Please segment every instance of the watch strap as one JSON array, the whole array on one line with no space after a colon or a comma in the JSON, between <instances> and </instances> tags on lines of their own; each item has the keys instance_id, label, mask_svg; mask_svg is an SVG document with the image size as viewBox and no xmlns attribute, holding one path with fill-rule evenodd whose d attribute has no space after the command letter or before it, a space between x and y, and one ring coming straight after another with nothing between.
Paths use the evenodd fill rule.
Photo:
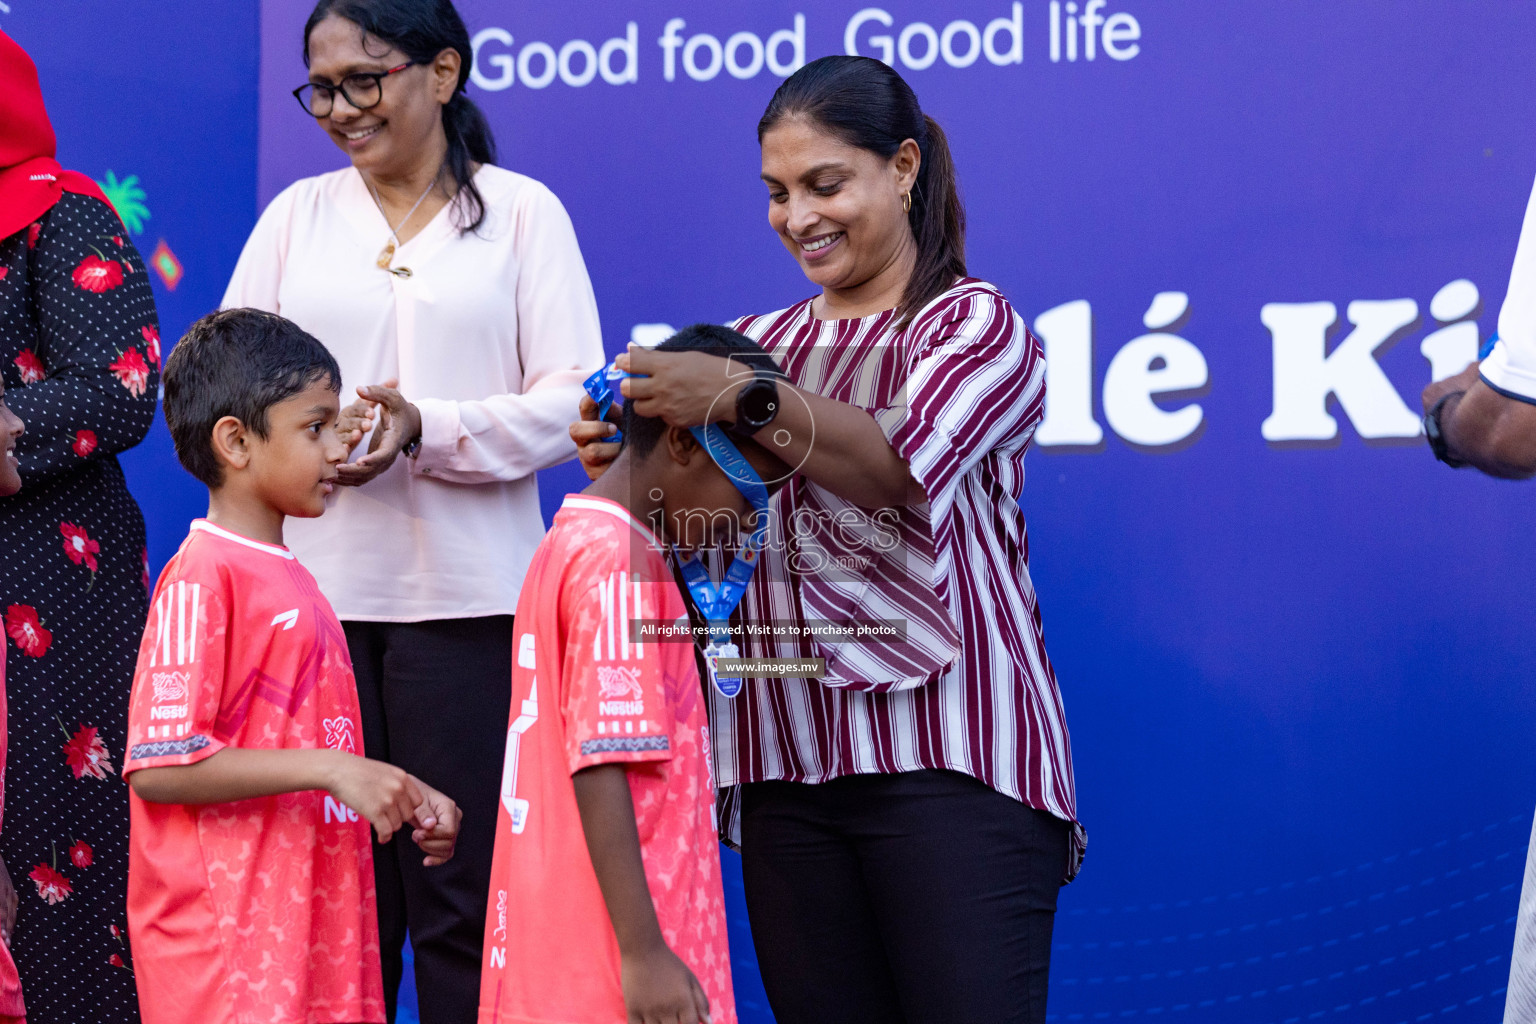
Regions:
<instances>
[{"instance_id":1,"label":"watch strap","mask_svg":"<svg viewBox=\"0 0 1536 1024\"><path fill-rule=\"evenodd\" d=\"M1441 419L1444 407L1450 399L1461 397L1466 392L1454 391L1442 396L1423 417L1423 424L1426 438L1436 458L1451 468L1460 468L1466 465L1465 461L1457 459L1450 454L1447 441L1443 431Z\"/></svg>"}]
</instances>

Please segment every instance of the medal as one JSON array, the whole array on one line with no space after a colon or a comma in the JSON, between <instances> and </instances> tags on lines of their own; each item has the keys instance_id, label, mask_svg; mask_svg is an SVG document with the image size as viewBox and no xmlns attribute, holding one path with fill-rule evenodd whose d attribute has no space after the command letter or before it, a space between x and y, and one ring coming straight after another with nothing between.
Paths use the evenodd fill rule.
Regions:
<instances>
[{"instance_id":1,"label":"medal","mask_svg":"<svg viewBox=\"0 0 1536 1024\"><path fill-rule=\"evenodd\" d=\"M711 667L711 680L717 691L727 698L733 698L740 692L743 686L743 679L739 677L729 677L719 675L718 659L736 660L740 658L740 653L735 644L730 642L718 645L716 661Z\"/></svg>"},{"instance_id":2,"label":"medal","mask_svg":"<svg viewBox=\"0 0 1536 1024\"><path fill-rule=\"evenodd\" d=\"M740 692L744 684L743 678L737 677L721 676L718 661L722 659L737 659L741 656L736 645L731 642L720 643L712 640L705 648L703 654L711 685L724 697L733 698Z\"/></svg>"},{"instance_id":3,"label":"medal","mask_svg":"<svg viewBox=\"0 0 1536 1024\"><path fill-rule=\"evenodd\" d=\"M729 617L739 603L756 566L764 539L765 527L760 526L748 539L742 550L736 555L721 582L716 585L696 555L679 556L679 568L695 604L707 621L710 641L702 652L711 684L724 697L733 698L741 692L745 680L736 676L721 676L718 664L719 659L736 659L741 656L737 645L729 639L730 633Z\"/></svg>"}]
</instances>

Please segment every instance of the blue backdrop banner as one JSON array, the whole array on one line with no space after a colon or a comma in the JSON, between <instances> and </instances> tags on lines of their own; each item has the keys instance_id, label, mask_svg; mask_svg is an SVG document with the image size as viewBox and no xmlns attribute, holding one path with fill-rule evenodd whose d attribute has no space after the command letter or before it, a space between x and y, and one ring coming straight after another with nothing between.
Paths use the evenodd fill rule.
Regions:
<instances>
[{"instance_id":1,"label":"blue backdrop banner","mask_svg":"<svg viewBox=\"0 0 1536 1024\"><path fill-rule=\"evenodd\" d=\"M1436 465L1419 434L1416 395L1427 382L1461 368L1493 329L1536 165L1536 8L1522 0L1237 4L1206 0L949 0L821 3L592 0L578 5L462 0L477 52L470 94L488 114L507 166L545 181L569 208L591 271L611 355L644 325L718 321L781 308L813 291L767 226L754 126L778 81L806 59L853 51L892 62L950 136L968 210L970 271L1001 286L1047 345L1049 398L1023 499L1046 630L1068 713L1089 853L1081 878L1062 893L1052 976L1052 1020L1475 1022L1498 1019L1536 785L1529 581L1536 578L1532 491ZM216 303L259 208L291 181L346 162L287 93L306 79L299 48L309 0L218 4L4 0L0 23L37 57L65 164L98 177L136 175L150 216L134 237L147 256L165 244L156 287L167 341ZM202 498L158 429L127 463L150 524L155 569L172 553ZM744 1020L768 1021L738 898L731 930ZM569 465L542 475L546 512L584 477Z\"/></svg>"}]
</instances>

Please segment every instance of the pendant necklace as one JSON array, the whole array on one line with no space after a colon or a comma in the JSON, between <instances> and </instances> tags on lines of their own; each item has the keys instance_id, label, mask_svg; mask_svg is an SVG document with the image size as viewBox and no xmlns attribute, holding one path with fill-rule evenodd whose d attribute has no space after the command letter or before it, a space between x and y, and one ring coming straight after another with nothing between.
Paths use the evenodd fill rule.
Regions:
<instances>
[{"instance_id":1,"label":"pendant necklace","mask_svg":"<svg viewBox=\"0 0 1536 1024\"><path fill-rule=\"evenodd\" d=\"M412 271L407 267L395 268L391 266L392 259L399 243L397 233L416 211L437 184L441 174L441 169L400 222L390 228L390 237L376 258L376 266L398 277L407 278L412 277ZM370 181L368 187L388 228L389 224L380 196Z\"/></svg>"}]
</instances>

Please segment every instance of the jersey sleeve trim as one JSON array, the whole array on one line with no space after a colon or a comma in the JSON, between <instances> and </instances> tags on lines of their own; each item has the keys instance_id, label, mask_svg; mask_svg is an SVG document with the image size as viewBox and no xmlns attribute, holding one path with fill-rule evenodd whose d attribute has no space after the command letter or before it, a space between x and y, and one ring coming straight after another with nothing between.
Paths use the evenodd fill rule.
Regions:
<instances>
[{"instance_id":1,"label":"jersey sleeve trim","mask_svg":"<svg viewBox=\"0 0 1536 1024\"><path fill-rule=\"evenodd\" d=\"M642 735L604 736L592 737L579 741L577 755L570 769L573 775L585 769L610 764L664 763L672 759L673 753L669 736L661 733L649 733Z\"/></svg>"},{"instance_id":2,"label":"jersey sleeve trim","mask_svg":"<svg viewBox=\"0 0 1536 1024\"><path fill-rule=\"evenodd\" d=\"M197 734L180 739L153 741L136 744L130 748L123 772L124 777L135 771L146 768L187 766L202 761L225 748L226 744L215 738L202 734Z\"/></svg>"},{"instance_id":3,"label":"jersey sleeve trim","mask_svg":"<svg viewBox=\"0 0 1536 1024\"><path fill-rule=\"evenodd\" d=\"M670 739L662 734L653 736L596 738L582 741L580 747L582 758L609 753L631 753L664 752L670 751Z\"/></svg>"}]
</instances>

